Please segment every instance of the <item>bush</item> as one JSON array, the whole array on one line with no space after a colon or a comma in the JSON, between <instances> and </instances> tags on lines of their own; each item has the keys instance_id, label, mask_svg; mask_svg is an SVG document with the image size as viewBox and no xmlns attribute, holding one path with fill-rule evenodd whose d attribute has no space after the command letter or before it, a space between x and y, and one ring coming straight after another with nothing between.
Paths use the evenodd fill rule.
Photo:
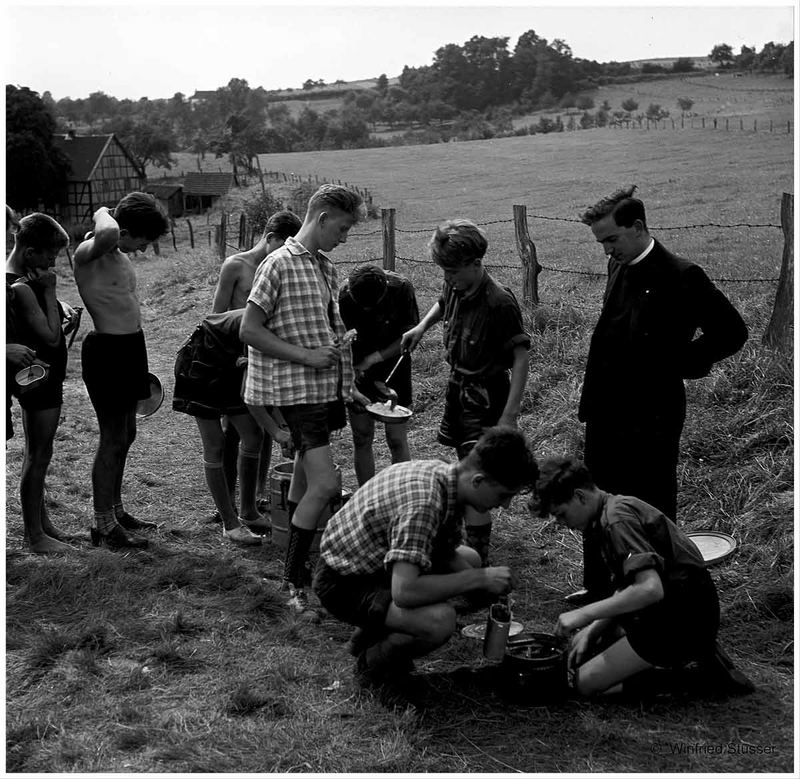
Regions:
<instances>
[{"instance_id":1,"label":"bush","mask_svg":"<svg viewBox=\"0 0 800 779\"><path fill-rule=\"evenodd\" d=\"M276 212L286 208L268 188L262 193L243 204L243 209L249 223L253 230L254 234L258 234L262 233L266 226L268 220L271 215Z\"/></svg>"},{"instance_id":2,"label":"bush","mask_svg":"<svg viewBox=\"0 0 800 779\"><path fill-rule=\"evenodd\" d=\"M624 110L628 112L632 112L636 110L639 105L637 101L632 98L629 98L622 102L621 106Z\"/></svg>"},{"instance_id":3,"label":"bush","mask_svg":"<svg viewBox=\"0 0 800 779\"><path fill-rule=\"evenodd\" d=\"M589 96L580 96L576 102L576 107L581 110L585 111L589 109L594 108L595 104L594 100Z\"/></svg>"},{"instance_id":4,"label":"bush","mask_svg":"<svg viewBox=\"0 0 800 779\"><path fill-rule=\"evenodd\" d=\"M309 181L303 181L291 191L289 207L294 212L302 217L306 211L308 202L313 194L316 192L319 187L317 184Z\"/></svg>"}]
</instances>

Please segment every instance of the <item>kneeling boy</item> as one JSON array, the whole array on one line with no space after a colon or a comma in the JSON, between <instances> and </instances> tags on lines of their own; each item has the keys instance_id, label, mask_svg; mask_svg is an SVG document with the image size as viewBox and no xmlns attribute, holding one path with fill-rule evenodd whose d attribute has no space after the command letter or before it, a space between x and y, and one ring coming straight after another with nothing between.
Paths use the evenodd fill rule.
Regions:
<instances>
[{"instance_id":1,"label":"kneeling boy","mask_svg":"<svg viewBox=\"0 0 800 779\"><path fill-rule=\"evenodd\" d=\"M618 691L622 681L650 668L680 668L694 661L706 672L706 677L718 681L730 692L752 692L753 686L732 664L716 642L720 615L717 591L697 547L668 517L636 497L612 495L597 488L586 466L580 460L566 457L547 459L542 465L537 490L541 514L552 514L560 524L583 533L585 564L592 562L607 575L608 597L559 615L556 634L571 637L569 664L575 671L575 689L583 695Z\"/></svg>"},{"instance_id":2,"label":"kneeling boy","mask_svg":"<svg viewBox=\"0 0 800 779\"><path fill-rule=\"evenodd\" d=\"M523 435L512 428L490 428L464 458L454 464L436 460L399 463L387 467L360 488L342 510L331 518L322 537L320 557L313 586L324 607L339 619L358 627L351 640L351 652L357 656L357 675L367 684L380 684L410 671L413 659L428 654L448 641L456 628L456 611L448 600L460 595L478 593L500 596L512 588L511 571L506 567L481 567L478 553L462 544L464 508L471 507L483 512L501 506L507 507L515 493L535 482L539 470Z\"/></svg>"}]
</instances>

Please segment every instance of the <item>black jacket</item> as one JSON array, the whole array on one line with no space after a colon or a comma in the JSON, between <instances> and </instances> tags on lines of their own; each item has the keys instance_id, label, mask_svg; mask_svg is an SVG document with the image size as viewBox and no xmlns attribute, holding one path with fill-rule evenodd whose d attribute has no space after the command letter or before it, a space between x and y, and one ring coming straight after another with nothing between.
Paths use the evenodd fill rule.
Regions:
<instances>
[{"instance_id":1,"label":"black jacket","mask_svg":"<svg viewBox=\"0 0 800 779\"><path fill-rule=\"evenodd\" d=\"M614 261L609 262L609 275L602 310L591 340L579 410L579 420L609 419L616 415L643 421L657 417L681 423L685 413L685 394L683 380L707 376L714 363L738 351L748 338L747 328L739 313L699 266L672 254L657 241L650 253L635 266L626 266Z\"/></svg>"}]
</instances>

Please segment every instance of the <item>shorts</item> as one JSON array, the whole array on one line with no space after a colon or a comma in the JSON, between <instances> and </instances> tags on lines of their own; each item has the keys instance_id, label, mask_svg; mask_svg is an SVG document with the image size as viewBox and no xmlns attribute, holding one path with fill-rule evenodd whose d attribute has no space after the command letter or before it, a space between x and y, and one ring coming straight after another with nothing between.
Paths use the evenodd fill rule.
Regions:
<instances>
[{"instance_id":1,"label":"shorts","mask_svg":"<svg viewBox=\"0 0 800 779\"><path fill-rule=\"evenodd\" d=\"M373 574L357 575L341 575L320 559L317 564L314 575L313 588L324 608L340 620L356 626L378 629L384 626L387 612L392 601L390 576L384 569Z\"/></svg>"},{"instance_id":2,"label":"shorts","mask_svg":"<svg viewBox=\"0 0 800 779\"><path fill-rule=\"evenodd\" d=\"M84 339L82 349L82 376L95 411L117 412L121 413L134 411L139 400L150 397L147 354L144 335L140 330L130 334L103 334L92 331Z\"/></svg>"},{"instance_id":3,"label":"shorts","mask_svg":"<svg viewBox=\"0 0 800 779\"><path fill-rule=\"evenodd\" d=\"M346 423L346 413L343 401L338 400L325 403L301 404L279 407L280 412L283 416L290 431L295 452L300 453L330 444L330 432L345 427Z\"/></svg>"},{"instance_id":4,"label":"shorts","mask_svg":"<svg viewBox=\"0 0 800 779\"><path fill-rule=\"evenodd\" d=\"M719 625L719 603L716 588L708 571L699 569L678 581L663 580L665 595L662 601L640 611L621 617L619 621L633 650L642 658L653 665L661 667L679 667L690 661L704 658L713 652Z\"/></svg>"},{"instance_id":5,"label":"shorts","mask_svg":"<svg viewBox=\"0 0 800 779\"><path fill-rule=\"evenodd\" d=\"M37 386L22 392L13 380L13 376L9 377L11 382L13 393L17 398L22 409L28 411L37 411L58 408L63 405L63 384L65 379L67 359L67 346L63 337L58 347L43 354L41 359L49 365L47 378Z\"/></svg>"},{"instance_id":6,"label":"shorts","mask_svg":"<svg viewBox=\"0 0 800 779\"><path fill-rule=\"evenodd\" d=\"M501 416L508 398L510 387L510 380L507 372L503 372L473 381L466 380L451 372L446 393L445 406L437 437L438 442L457 449L459 456L463 456L486 429L495 425Z\"/></svg>"}]
</instances>

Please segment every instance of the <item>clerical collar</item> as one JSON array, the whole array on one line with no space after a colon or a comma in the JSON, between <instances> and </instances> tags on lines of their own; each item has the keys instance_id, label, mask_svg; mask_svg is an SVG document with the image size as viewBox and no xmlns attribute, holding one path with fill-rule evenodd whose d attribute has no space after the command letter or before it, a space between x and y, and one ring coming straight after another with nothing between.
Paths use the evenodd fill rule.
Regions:
<instances>
[{"instance_id":1,"label":"clerical collar","mask_svg":"<svg viewBox=\"0 0 800 779\"><path fill-rule=\"evenodd\" d=\"M629 267L637 264L645 258L649 254L653 247L655 242L653 238L651 238L649 243L645 250L628 264Z\"/></svg>"}]
</instances>

